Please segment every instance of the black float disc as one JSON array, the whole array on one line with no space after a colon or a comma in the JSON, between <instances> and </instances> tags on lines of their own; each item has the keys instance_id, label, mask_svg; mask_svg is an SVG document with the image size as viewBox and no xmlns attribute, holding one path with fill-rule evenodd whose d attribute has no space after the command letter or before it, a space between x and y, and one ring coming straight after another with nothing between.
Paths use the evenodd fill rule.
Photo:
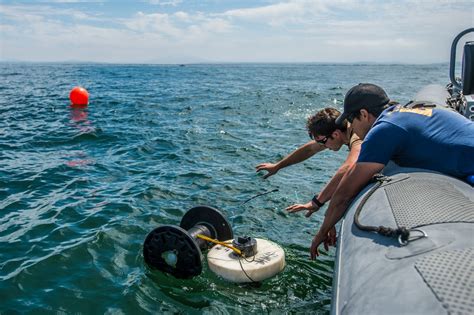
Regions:
<instances>
[{"instance_id":1,"label":"black float disc","mask_svg":"<svg viewBox=\"0 0 474 315\"><path fill-rule=\"evenodd\" d=\"M143 254L146 263L151 267L170 274L177 278L183 278L181 279L191 278L200 274L202 270L202 265L201 261L202 257L201 251L195 241L189 235L187 231L177 226L169 225L165 225L157 228L149 233L144 242ZM165 252L171 252L175 254L177 258L176 263L174 266L167 263L163 257Z\"/></svg>"},{"instance_id":2,"label":"black float disc","mask_svg":"<svg viewBox=\"0 0 474 315\"><path fill-rule=\"evenodd\" d=\"M211 207L205 206L197 206L187 211L181 220L180 227L186 230L190 229L196 225L205 225L211 232L211 237L223 241L233 239L233 232L230 224L220 211Z\"/></svg>"}]
</instances>

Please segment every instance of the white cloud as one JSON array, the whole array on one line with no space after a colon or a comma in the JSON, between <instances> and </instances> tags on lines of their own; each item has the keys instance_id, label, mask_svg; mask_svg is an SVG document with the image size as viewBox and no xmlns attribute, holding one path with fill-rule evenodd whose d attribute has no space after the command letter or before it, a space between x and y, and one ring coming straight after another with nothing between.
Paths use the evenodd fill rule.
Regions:
<instances>
[{"instance_id":1,"label":"white cloud","mask_svg":"<svg viewBox=\"0 0 474 315\"><path fill-rule=\"evenodd\" d=\"M181 34L181 30L173 25L168 14L162 14L158 13L150 14L145 14L142 12L138 12L133 18L124 21L124 25L126 25L131 30L140 32L145 33L159 33L168 35L173 36L178 36Z\"/></svg>"},{"instance_id":2,"label":"white cloud","mask_svg":"<svg viewBox=\"0 0 474 315\"><path fill-rule=\"evenodd\" d=\"M178 42L182 42L197 36L202 40L215 33L222 33L229 32L232 28L231 24L226 20L221 18L212 18L199 14L192 16L183 12L178 12L174 14L157 13L147 14L140 12L131 18L122 20L122 23L129 29L137 33L164 36L171 40Z\"/></svg>"},{"instance_id":3,"label":"white cloud","mask_svg":"<svg viewBox=\"0 0 474 315\"><path fill-rule=\"evenodd\" d=\"M283 18L290 15L302 15L305 11L304 9L305 3L300 1L301 2L295 2L281 3L269 5L261 7L251 8L246 8L230 10L223 13L223 15L234 17L250 19L256 20L260 20L268 18L272 19L279 18Z\"/></svg>"},{"instance_id":4,"label":"white cloud","mask_svg":"<svg viewBox=\"0 0 474 315\"><path fill-rule=\"evenodd\" d=\"M206 31L210 33L212 32L219 33L225 33L230 32L233 28L233 27L230 22L223 19L216 18L218 19L209 19L202 23L201 28Z\"/></svg>"},{"instance_id":5,"label":"white cloud","mask_svg":"<svg viewBox=\"0 0 474 315\"><path fill-rule=\"evenodd\" d=\"M179 11L175 13L174 12L174 16L179 20L185 22L190 22L191 19L189 14L185 12L181 11Z\"/></svg>"},{"instance_id":6,"label":"white cloud","mask_svg":"<svg viewBox=\"0 0 474 315\"><path fill-rule=\"evenodd\" d=\"M57 19L61 17L75 18L79 19L88 20L97 20L98 17L84 12L79 10L69 9L62 9L47 5L23 6L18 5L8 6L5 5L3 6L0 5L0 14L9 19L15 20L17 22L21 24L22 20L25 18L36 20Z\"/></svg>"},{"instance_id":7,"label":"white cloud","mask_svg":"<svg viewBox=\"0 0 474 315\"><path fill-rule=\"evenodd\" d=\"M147 1L149 4L156 5L160 5L164 6L168 5L172 6L176 6L184 1L180 0L149 0Z\"/></svg>"},{"instance_id":8,"label":"white cloud","mask_svg":"<svg viewBox=\"0 0 474 315\"><path fill-rule=\"evenodd\" d=\"M56 3L96 3L103 3L107 0L35 0L39 3L51 4Z\"/></svg>"},{"instance_id":9,"label":"white cloud","mask_svg":"<svg viewBox=\"0 0 474 315\"><path fill-rule=\"evenodd\" d=\"M324 16L328 11L327 5L329 1L309 0L292 0L294 1L283 2L260 7L236 9L227 11L222 14L224 16L235 19L239 19L261 23L267 24L271 26L280 26L290 23L294 24L304 22L305 18L313 18L317 16Z\"/></svg>"},{"instance_id":10,"label":"white cloud","mask_svg":"<svg viewBox=\"0 0 474 315\"><path fill-rule=\"evenodd\" d=\"M469 3L460 1L429 2L423 1L396 1L294 0L251 8L245 8L216 12L193 12L182 8L175 12L136 12L125 18L105 17L74 9L57 8L51 5L22 6L18 5L0 5L0 58L39 61L75 60L113 62L169 62L220 61L286 62L332 61L347 62L359 61L398 62L436 62L448 60L450 43L457 32L474 25L474 10ZM161 5L170 1L159 1Z\"/></svg>"}]
</instances>

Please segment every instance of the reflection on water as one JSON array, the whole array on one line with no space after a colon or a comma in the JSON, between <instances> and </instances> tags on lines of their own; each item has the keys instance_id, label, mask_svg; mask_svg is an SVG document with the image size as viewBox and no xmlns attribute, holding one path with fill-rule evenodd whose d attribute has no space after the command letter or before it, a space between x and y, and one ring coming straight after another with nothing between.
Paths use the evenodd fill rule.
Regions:
<instances>
[{"instance_id":1,"label":"reflection on water","mask_svg":"<svg viewBox=\"0 0 474 315\"><path fill-rule=\"evenodd\" d=\"M86 106L81 107L76 105L74 106L71 105L70 110L70 118L73 125L75 127L82 133L92 133L96 131L91 122L88 118L88 107Z\"/></svg>"},{"instance_id":2,"label":"reflection on water","mask_svg":"<svg viewBox=\"0 0 474 315\"><path fill-rule=\"evenodd\" d=\"M70 119L74 127L78 129L80 134L94 134L96 130L92 125L88 118L88 107L86 106L70 105ZM88 158L88 155L84 151L80 151L75 157L80 157L79 159L69 160L65 163L70 167L80 167L96 163L94 159Z\"/></svg>"}]
</instances>

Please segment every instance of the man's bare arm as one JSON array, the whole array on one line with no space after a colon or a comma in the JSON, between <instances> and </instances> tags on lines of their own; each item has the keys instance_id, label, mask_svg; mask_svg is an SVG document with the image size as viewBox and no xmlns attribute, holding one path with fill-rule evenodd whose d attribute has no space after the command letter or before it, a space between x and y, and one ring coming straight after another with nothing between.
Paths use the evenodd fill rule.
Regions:
<instances>
[{"instance_id":1,"label":"man's bare arm","mask_svg":"<svg viewBox=\"0 0 474 315\"><path fill-rule=\"evenodd\" d=\"M277 173L281 169L291 165L299 163L311 157L317 153L325 149L325 147L319 144L314 141L310 141L297 149L288 155L283 159L276 163L263 163L256 166L256 171L259 172L265 170L269 172L263 178L267 178Z\"/></svg>"},{"instance_id":2,"label":"man's bare arm","mask_svg":"<svg viewBox=\"0 0 474 315\"><path fill-rule=\"evenodd\" d=\"M361 141L357 141L352 147L345 161L339 168L330 180L319 194L318 199L322 204L330 200L336 190L337 187L341 181L343 177L348 171L356 162L358 158L361 148Z\"/></svg>"},{"instance_id":3,"label":"man's bare arm","mask_svg":"<svg viewBox=\"0 0 474 315\"><path fill-rule=\"evenodd\" d=\"M311 247L311 258L313 259L319 255L318 247L327 237L329 232L342 217L347 209L351 201L367 184L374 175L383 169L384 165L379 163L370 163L365 162L361 163L356 163L343 178L337 188L332 198L323 223L319 230L313 239Z\"/></svg>"},{"instance_id":4,"label":"man's bare arm","mask_svg":"<svg viewBox=\"0 0 474 315\"><path fill-rule=\"evenodd\" d=\"M324 203L331 199L337 187L341 181L344 176L348 171L356 162L358 158L360 151L362 142L358 141L352 146L350 151L345 161L339 168L331 179L326 185L322 191L318 194L317 199L322 203ZM308 211L305 216L308 217L310 216L320 208L310 200L308 203L302 204L295 204L285 209L291 213L306 210Z\"/></svg>"}]
</instances>

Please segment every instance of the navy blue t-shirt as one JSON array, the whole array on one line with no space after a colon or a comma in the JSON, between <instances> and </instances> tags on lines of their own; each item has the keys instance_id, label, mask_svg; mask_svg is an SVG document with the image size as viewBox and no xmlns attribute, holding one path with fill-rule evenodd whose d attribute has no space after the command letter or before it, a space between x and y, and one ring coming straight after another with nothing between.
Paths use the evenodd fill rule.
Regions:
<instances>
[{"instance_id":1,"label":"navy blue t-shirt","mask_svg":"<svg viewBox=\"0 0 474 315\"><path fill-rule=\"evenodd\" d=\"M380 115L364 139L359 157L357 162L371 162L387 164L390 159L402 166L429 169L457 177L463 178L474 174L474 123L458 113L446 109L423 108L408 109L397 105L389 108Z\"/></svg>"}]
</instances>

